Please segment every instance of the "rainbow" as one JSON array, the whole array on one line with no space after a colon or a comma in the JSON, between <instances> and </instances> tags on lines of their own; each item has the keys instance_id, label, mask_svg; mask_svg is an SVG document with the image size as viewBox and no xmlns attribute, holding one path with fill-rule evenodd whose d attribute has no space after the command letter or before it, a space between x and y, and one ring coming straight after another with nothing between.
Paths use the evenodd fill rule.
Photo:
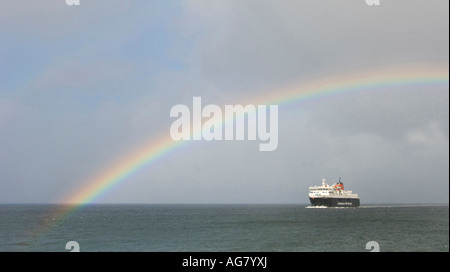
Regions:
<instances>
[{"instance_id":1,"label":"rainbow","mask_svg":"<svg viewBox=\"0 0 450 272\"><path fill-rule=\"evenodd\" d=\"M260 93L254 97L241 101L241 104L277 104L281 106L291 103L305 102L331 96L361 92L394 89L398 87L434 86L449 86L449 73L448 64L442 65L438 64L411 66L400 68L392 68L342 74L310 80L306 83L292 84L286 87L277 87L271 91ZM60 222L78 208L94 202L101 196L105 194L115 186L129 179L132 175L167 156L180 147L196 141L172 141L168 130L158 137L150 139L147 144L123 157L116 163L84 182L80 189L63 198L59 203L71 206L59 211L56 222L51 222L41 229L48 229ZM225 119L223 125L230 121Z\"/></svg>"},{"instance_id":2,"label":"rainbow","mask_svg":"<svg viewBox=\"0 0 450 272\"><path fill-rule=\"evenodd\" d=\"M449 73L448 66L433 65L435 66L423 66L392 69L375 70L323 78L306 84L301 84L268 92L255 98L251 98L244 104L275 104L282 105L295 102L311 100L341 94L406 86L449 85ZM78 205L91 203L116 185L124 181L138 171L166 156L181 146L194 141L173 141L167 131L160 136L150 140L147 144L126 156L103 172L88 180L78 191L63 199L60 203ZM225 120L225 124L231 120Z\"/></svg>"}]
</instances>

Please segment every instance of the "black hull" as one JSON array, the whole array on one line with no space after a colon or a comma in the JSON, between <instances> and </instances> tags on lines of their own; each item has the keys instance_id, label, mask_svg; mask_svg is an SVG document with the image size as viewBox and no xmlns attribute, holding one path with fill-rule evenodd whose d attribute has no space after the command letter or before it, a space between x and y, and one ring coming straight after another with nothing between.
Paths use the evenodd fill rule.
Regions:
<instances>
[{"instance_id":1,"label":"black hull","mask_svg":"<svg viewBox=\"0 0 450 272\"><path fill-rule=\"evenodd\" d=\"M358 198L310 198L311 205L314 206L318 206L337 207L356 207L360 206L360 199Z\"/></svg>"}]
</instances>

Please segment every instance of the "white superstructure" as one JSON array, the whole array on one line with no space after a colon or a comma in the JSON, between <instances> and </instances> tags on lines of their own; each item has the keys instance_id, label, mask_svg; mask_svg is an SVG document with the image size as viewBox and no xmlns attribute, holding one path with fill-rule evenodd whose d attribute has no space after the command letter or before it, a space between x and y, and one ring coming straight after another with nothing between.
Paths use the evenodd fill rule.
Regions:
<instances>
[{"instance_id":1,"label":"white superstructure","mask_svg":"<svg viewBox=\"0 0 450 272\"><path fill-rule=\"evenodd\" d=\"M309 189L309 198L315 199L316 198L358 198L358 194L353 194L352 191L344 190L344 188L343 184L339 181L339 182L332 185L331 186L326 183L326 179L322 179L322 185L318 186L310 186Z\"/></svg>"}]
</instances>

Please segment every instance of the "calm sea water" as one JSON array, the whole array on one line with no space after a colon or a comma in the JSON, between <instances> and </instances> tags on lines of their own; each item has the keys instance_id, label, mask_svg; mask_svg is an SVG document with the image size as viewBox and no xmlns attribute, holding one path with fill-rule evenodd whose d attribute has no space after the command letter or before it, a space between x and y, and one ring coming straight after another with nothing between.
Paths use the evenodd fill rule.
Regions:
<instances>
[{"instance_id":1,"label":"calm sea water","mask_svg":"<svg viewBox=\"0 0 450 272\"><path fill-rule=\"evenodd\" d=\"M0 205L0 251L49 251L64 252L67 241L76 241L80 247L80 251L216 251L285 251L366 251L366 244L370 241L377 241L380 251L449 251L449 206L362 206L358 208L309 208L304 205L88 205L72 211L64 217L65 212L55 213L62 207L49 205Z\"/></svg>"}]
</instances>

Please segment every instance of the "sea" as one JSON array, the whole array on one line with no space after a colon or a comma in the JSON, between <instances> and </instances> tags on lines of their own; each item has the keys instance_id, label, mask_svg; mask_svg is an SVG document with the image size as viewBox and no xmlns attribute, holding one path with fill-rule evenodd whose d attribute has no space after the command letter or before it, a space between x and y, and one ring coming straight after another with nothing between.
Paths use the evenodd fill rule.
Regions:
<instances>
[{"instance_id":1,"label":"sea","mask_svg":"<svg viewBox=\"0 0 450 272\"><path fill-rule=\"evenodd\" d=\"M229 204L223 205L199 204L97 204L78 206L19 204L0 205L0 251L25 252L65 252L69 251L102 252L365 252L369 251L392 252L449 252L449 205L369 205L356 208L336 208L312 207L307 205Z\"/></svg>"}]
</instances>

